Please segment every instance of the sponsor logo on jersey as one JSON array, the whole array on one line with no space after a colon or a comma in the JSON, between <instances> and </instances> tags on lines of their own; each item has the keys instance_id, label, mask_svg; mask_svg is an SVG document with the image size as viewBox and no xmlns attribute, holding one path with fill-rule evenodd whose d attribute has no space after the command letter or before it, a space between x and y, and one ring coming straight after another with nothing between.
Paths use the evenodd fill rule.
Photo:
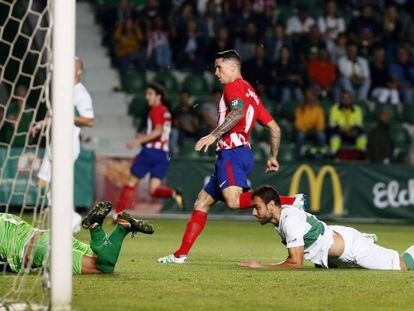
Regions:
<instances>
[{"instance_id":1,"label":"sponsor logo on jersey","mask_svg":"<svg viewBox=\"0 0 414 311\"><path fill-rule=\"evenodd\" d=\"M298 193L301 179L301 178L304 173L307 177L309 183L311 198L310 210L313 212L319 212L321 208L321 198L323 191L323 184L325 176L329 174L330 175L333 189L334 211L334 216L341 216L344 214L343 197L342 187L341 182L337 173L334 167L330 165L325 165L320 169L316 175L311 167L306 164L304 164L297 167L291 181L289 193L293 195Z\"/></svg>"}]
</instances>

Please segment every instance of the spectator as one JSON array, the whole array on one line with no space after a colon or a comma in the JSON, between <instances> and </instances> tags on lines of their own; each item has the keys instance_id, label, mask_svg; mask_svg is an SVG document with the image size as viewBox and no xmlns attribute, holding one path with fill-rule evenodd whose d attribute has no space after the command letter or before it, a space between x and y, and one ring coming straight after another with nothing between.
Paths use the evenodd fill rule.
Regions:
<instances>
[{"instance_id":1,"label":"spectator","mask_svg":"<svg viewBox=\"0 0 414 311\"><path fill-rule=\"evenodd\" d=\"M358 101L366 101L370 86L370 74L367 60L365 58L358 56L358 50L356 44L350 44L347 48L347 55L339 59L338 64L339 71L341 75L340 80L340 84L343 89L351 93L352 97L356 97Z\"/></svg>"},{"instance_id":2,"label":"spectator","mask_svg":"<svg viewBox=\"0 0 414 311\"><path fill-rule=\"evenodd\" d=\"M202 36L210 39L215 37L219 28L223 26L224 22L219 13L218 15L216 3L214 0L209 0L206 5L206 10L201 19L199 25L200 23L200 31L202 34Z\"/></svg>"},{"instance_id":3,"label":"spectator","mask_svg":"<svg viewBox=\"0 0 414 311\"><path fill-rule=\"evenodd\" d=\"M254 24L255 28L257 23L257 17L253 10L252 2L249 0L242 0L242 10L232 10L232 17L228 21L227 26L231 31L231 35L237 40L241 39L244 37L249 24Z\"/></svg>"},{"instance_id":4,"label":"spectator","mask_svg":"<svg viewBox=\"0 0 414 311\"><path fill-rule=\"evenodd\" d=\"M302 5L298 6L298 11L297 15L295 15L289 18L287 22L286 33L287 35L296 37L296 39L299 37L308 33L311 26L312 26L316 23L315 22L313 18L309 16L308 8L305 6Z\"/></svg>"},{"instance_id":5,"label":"spectator","mask_svg":"<svg viewBox=\"0 0 414 311\"><path fill-rule=\"evenodd\" d=\"M211 100L208 101L201 106L201 132L202 132L201 136L204 136L211 132L211 131L217 127L217 107L219 107L219 104L222 97L222 91L217 89L212 92Z\"/></svg>"},{"instance_id":6,"label":"spectator","mask_svg":"<svg viewBox=\"0 0 414 311\"><path fill-rule=\"evenodd\" d=\"M296 144L297 157L302 157L304 153L304 144L307 137L315 138L319 153L323 153L326 145L325 126L325 116L323 108L320 104L315 92L311 89L306 89L304 100L300 106L296 108L295 115Z\"/></svg>"},{"instance_id":7,"label":"spectator","mask_svg":"<svg viewBox=\"0 0 414 311\"><path fill-rule=\"evenodd\" d=\"M414 86L414 65L409 59L409 53L407 47L400 47L397 51L397 61L390 65L390 72L393 82L395 83L404 104L414 104L413 98Z\"/></svg>"},{"instance_id":8,"label":"spectator","mask_svg":"<svg viewBox=\"0 0 414 311\"><path fill-rule=\"evenodd\" d=\"M255 54L254 58L247 60L244 64L242 70L244 79L248 81L258 92L260 95L267 91L271 83L272 78L271 71L268 69L271 68L271 64L265 58L265 48L261 45L257 45L255 50Z\"/></svg>"},{"instance_id":9,"label":"spectator","mask_svg":"<svg viewBox=\"0 0 414 311\"><path fill-rule=\"evenodd\" d=\"M200 129L199 116L197 112L192 108L191 99L191 93L187 90L184 89L180 91L179 98L179 107L173 110L172 114L174 127L171 134L171 143L174 150L177 146L181 145L186 138L198 139L200 136Z\"/></svg>"},{"instance_id":10,"label":"spectator","mask_svg":"<svg viewBox=\"0 0 414 311\"><path fill-rule=\"evenodd\" d=\"M229 32L227 28L223 27L222 27L218 30L217 37L212 41L211 41L207 48L205 55L206 59L206 62L208 66L214 66L214 63L216 52L228 50L233 48L233 44L232 43L229 39Z\"/></svg>"},{"instance_id":11,"label":"spectator","mask_svg":"<svg viewBox=\"0 0 414 311\"><path fill-rule=\"evenodd\" d=\"M325 11L324 15L318 18L318 25L320 33L322 34L327 41L335 41L340 33L345 33L345 23L343 17L338 17L336 9L336 3L332 0L328 0L326 3Z\"/></svg>"},{"instance_id":12,"label":"spectator","mask_svg":"<svg viewBox=\"0 0 414 311\"><path fill-rule=\"evenodd\" d=\"M299 59L303 61L304 63L309 58L315 58L317 57L318 49L321 48L325 48L325 42L321 36L318 28L316 25L312 25L314 26L311 26L307 35L302 38L302 39L297 45L299 52Z\"/></svg>"},{"instance_id":13,"label":"spectator","mask_svg":"<svg viewBox=\"0 0 414 311\"><path fill-rule=\"evenodd\" d=\"M299 72L298 66L295 63L291 58L289 49L287 47L283 47L281 51L280 57L274 66L275 82L276 87L274 92L273 92L277 99L283 104L285 104L291 101L293 96L295 101L302 102L303 95L302 94L301 87L303 80Z\"/></svg>"},{"instance_id":14,"label":"spectator","mask_svg":"<svg viewBox=\"0 0 414 311\"><path fill-rule=\"evenodd\" d=\"M291 41L289 37L285 33L285 27L281 24L276 24L273 29L273 33L266 39L265 49L266 49L266 58L272 62L276 62L279 58L282 47L288 47L290 51L293 51L293 46Z\"/></svg>"},{"instance_id":15,"label":"spectator","mask_svg":"<svg viewBox=\"0 0 414 311\"><path fill-rule=\"evenodd\" d=\"M204 57L205 47L204 40L198 30L197 22L194 20L190 20L187 25L187 30L183 37L182 44L181 42L180 52L177 58L178 66L182 67L191 68L192 71L196 73L202 73L204 70Z\"/></svg>"},{"instance_id":16,"label":"spectator","mask_svg":"<svg viewBox=\"0 0 414 311\"><path fill-rule=\"evenodd\" d=\"M378 114L378 118L377 123L375 127L370 133L368 137L367 152L368 150L368 158L370 162L385 163L391 163L393 156L393 142L390 131L390 121L391 113L387 107L383 107Z\"/></svg>"},{"instance_id":17,"label":"spectator","mask_svg":"<svg viewBox=\"0 0 414 311\"><path fill-rule=\"evenodd\" d=\"M269 8L274 9L276 6L276 0L254 0L253 3L253 10L257 13L262 13L267 9Z\"/></svg>"},{"instance_id":18,"label":"spectator","mask_svg":"<svg viewBox=\"0 0 414 311\"><path fill-rule=\"evenodd\" d=\"M334 63L337 64L340 58L346 55L347 44L348 42L347 38L345 34L339 34L335 42L328 41L327 47L330 54L331 54L331 58Z\"/></svg>"},{"instance_id":19,"label":"spectator","mask_svg":"<svg viewBox=\"0 0 414 311\"><path fill-rule=\"evenodd\" d=\"M331 134L330 141L331 154L335 154L340 150L342 142L343 141L354 144L355 148L360 151L365 152L366 149L367 139L363 129L363 116L361 108L353 102L352 94L346 90L342 92L341 98L341 102L337 103L331 108L330 113L329 122Z\"/></svg>"},{"instance_id":20,"label":"spectator","mask_svg":"<svg viewBox=\"0 0 414 311\"><path fill-rule=\"evenodd\" d=\"M388 55L394 55L401 38L403 28L401 23L399 20L398 12L396 7L391 5L386 8L384 17L383 18L384 42L386 49Z\"/></svg>"},{"instance_id":21,"label":"spectator","mask_svg":"<svg viewBox=\"0 0 414 311\"><path fill-rule=\"evenodd\" d=\"M27 137L29 134L29 129L33 121L34 113L27 105L28 91L26 86L22 85L18 85L8 105L2 111L2 121L4 120L0 133L1 141L11 144L16 147L25 145Z\"/></svg>"},{"instance_id":22,"label":"spectator","mask_svg":"<svg viewBox=\"0 0 414 311\"><path fill-rule=\"evenodd\" d=\"M407 12L409 15L406 21L403 26L403 38L407 41L412 45L414 44L414 10L410 10L412 11L407 11Z\"/></svg>"},{"instance_id":23,"label":"spectator","mask_svg":"<svg viewBox=\"0 0 414 311\"><path fill-rule=\"evenodd\" d=\"M395 83L392 82L388 66L385 62L385 49L379 47L374 50L373 62L370 65L370 70L372 83L371 88L371 97L381 103L385 103L390 102L393 104L400 104L399 94Z\"/></svg>"},{"instance_id":24,"label":"spectator","mask_svg":"<svg viewBox=\"0 0 414 311\"><path fill-rule=\"evenodd\" d=\"M267 30L272 28L278 20L276 8L275 0L259 0L254 2L253 7L254 11L256 15L256 24L257 28L261 30L266 30L261 32L260 33L260 40L264 40L267 34Z\"/></svg>"},{"instance_id":25,"label":"spectator","mask_svg":"<svg viewBox=\"0 0 414 311\"><path fill-rule=\"evenodd\" d=\"M241 37L236 39L235 47L239 54L242 59L249 59L253 57L254 55L256 46L259 42L259 41L256 24L252 22L251 22L246 25L246 29Z\"/></svg>"},{"instance_id":26,"label":"spectator","mask_svg":"<svg viewBox=\"0 0 414 311\"><path fill-rule=\"evenodd\" d=\"M116 22L123 22L127 20L127 19L131 19L136 22L137 17L137 13L133 6L131 4L129 0L119 0L116 12Z\"/></svg>"},{"instance_id":27,"label":"spectator","mask_svg":"<svg viewBox=\"0 0 414 311\"><path fill-rule=\"evenodd\" d=\"M118 23L116 29L114 37L115 45L115 53L121 80L122 85L122 80L130 64L134 66L136 70L143 70L145 67L145 56L143 52L142 46L143 40L143 35L140 26L130 18L128 18L124 21Z\"/></svg>"},{"instance_id":28,"label":"spectator","mask_svg":"<svg viewBox=\"0 0 414 311\"><path fill-rule=\"evenodd\" d=\"M146 5L141 12L141 16L144 21L148 30L151 24L156 18L161 16L160 11L159 1L157 0L146 0Z\"/></svg>"},{"instance_id":29,"label":"spectator","mask_svg":"<svg viewBox=\"0 0 414 311\"><path fill-rule=\"evenodd\" d=\"M147 58L151 61L151 66L155 69L161 69L161 70L169 68L171 65L171 59L172 59L169 39L169 35L167 31L164 27L162 18L159 15L151 24L150 32L149 30L148 35Z\"/></svg>"},{"instance_id":30,"label":"spectator","mask_svg":"<svg viewBox=\"0 0 414 311\"><path fill-rule=\"evenodd\" d=\"M329 54L326 48L321 48L318 53L318 58L310 60L308 68L309 81L320 90L321 94L325 96L327 94L332 92L333 88L336 78L336 68L333 62L329 59Z\"/></svg>"},{"instance_id":31,"label":"spectator","mask_svg":"<svg viewBox=\"0 0 414 311\"><path fill-rule=\"evenodd\" d=\"M377 43L381 40L382 30L381 26L373 16L371 6L367 5L364 5L361 10L360 15L352 20L349 26L348 30L350 34L350 38L352 42L364 48L370 48L373 44Z\"/></svg>"},{"instance_id":32,"label":"spectator","mask_svg":"<svg viewBox=\"0 0 414 311\"><path fill-rule=\"evenodd\" d=\"M179 10L172 15L171 20L172 21L171 28L172 46L174 61L178 61L176 60L179 59L179 55L182 51L183 42L183 35L187 33L188 29L188 23L196 18L192 4L189 2L185 2Z\"/></svg>"}]
</instances>

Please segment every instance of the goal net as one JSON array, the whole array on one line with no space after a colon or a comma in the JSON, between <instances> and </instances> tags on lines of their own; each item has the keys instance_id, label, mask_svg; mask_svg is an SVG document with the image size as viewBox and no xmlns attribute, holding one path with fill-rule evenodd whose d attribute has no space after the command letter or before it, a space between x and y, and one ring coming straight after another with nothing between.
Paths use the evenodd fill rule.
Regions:
<instances>
[{"instance_id":1,"label":"goal net","mask_svg":"<svg viewBox=\"0 0 414 311\"><path fill-rule=\"evenodd\" d=\"M40 188L37 183L37 173L46 150L51 146L50 126L45 122L39 133L32 133L33 127L49 115L51 110L52 52L52 0L22 0L16 1L0 0L0 214L0 260L1 264L0 289L0 310L36 310L50 304L49 254L45 255L41 265L33 265L36 246L36 242L24 244L24 247L16 246L23 241L10 240L5 220L10 214L18 216L34 227L43 230L49 229L51 209L47 196L49 185ZM13 269L10 258L20 258L21 266ZM12 218L12 222L18 224L18 218ZM19 250L21 254L13 254ZM8 258L3 258L6 252Z\"/></svg>"}]
</instances>

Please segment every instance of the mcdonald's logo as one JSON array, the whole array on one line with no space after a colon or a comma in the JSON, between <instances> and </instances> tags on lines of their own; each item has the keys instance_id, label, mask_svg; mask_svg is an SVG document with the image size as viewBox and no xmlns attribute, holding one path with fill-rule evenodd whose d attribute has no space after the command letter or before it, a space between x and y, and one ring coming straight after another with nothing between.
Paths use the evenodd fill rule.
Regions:
<instances>
[{"instance_id":1,"label":"mcdonald's logo","mask_svg":"<svg viewBox=\"0 0 414 311\"><path fill-rule=\"evenodd\" d=\"M290 185L289 194L293 195L299 192L299 187L302 175L306 174L309 183L310 191L310 210L313 212L319 212L321 208L321 196L323 192L323 182L326 175L328 174L330 175L333 187L334 213L335 216L342 216L344 212L343 201L343 196L341 183L337 173L334 167L327 165L323 166L316 175L313 170L310 166L306 164L301 164L296 170L294 174Z\"/></svg>"}]
</instances>

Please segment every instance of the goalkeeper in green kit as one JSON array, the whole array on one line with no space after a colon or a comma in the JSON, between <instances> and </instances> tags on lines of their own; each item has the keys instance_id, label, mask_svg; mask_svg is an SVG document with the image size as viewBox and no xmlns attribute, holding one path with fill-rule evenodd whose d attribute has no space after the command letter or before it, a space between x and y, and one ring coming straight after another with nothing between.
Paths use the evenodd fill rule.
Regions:
<instances>
[{"instance_id":1,"label":"goalkeeper in green kit","mask_svg":"<svg viewBox=\"0 0 414 311\"><path fill-rule=\"evenodd\" d=\"M88 274L113 273L121 249L124 238L130 233L134 234L139 232L147 234L153 234L153 227L148 223L144 221L135 219L125 212L118 215L116 221L117 223L111 235L107 236L102 228L102 224L106 216L112 210L112 204L109 202L101 202L96 204L82 222L83 227L90 230L91 240L90 245L81 242L74 238L72 240L73 257L72 262L73 274ZM48 251L50 238L50 234L49 230L41 230L32 226L17 216L0 212L0 260L7 264L10 270L17 273L27 269L37 268L42 267L44 262L48 260Z\"/></svg>"}]
</instances>

